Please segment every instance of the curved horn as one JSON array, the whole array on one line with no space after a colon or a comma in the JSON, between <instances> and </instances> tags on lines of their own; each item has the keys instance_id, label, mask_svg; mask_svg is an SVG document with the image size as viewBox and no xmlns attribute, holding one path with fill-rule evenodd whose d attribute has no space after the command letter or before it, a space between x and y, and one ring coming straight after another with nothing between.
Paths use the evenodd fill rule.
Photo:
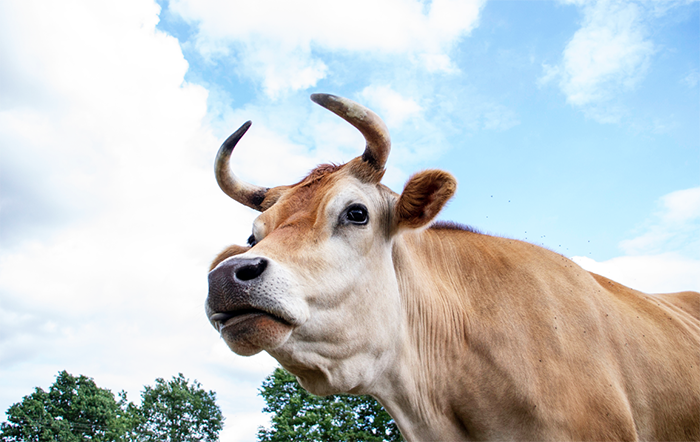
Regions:
<instances>
[{"instance_id":1,"label":"curved horn","mask_svg":"<svg viewBox=\"0 0 700 442\"><path fill-rule=\"evenodd\" d=\"M265 198L266 194L269 189L247 183L238 179L230 169L229 160L231 153L236 145L252 124L251 121L247 121L236 131L224 141L217 154L215 162L215 172L217 181L221 189L229 196L236 201L258 211L263 211L261 204Z\"/></svg>"},{"instance_id":2,"label":"curved horn","mask_svg":"<svg viewBox=\"0 0 700 442\"><path fill-rule=\"evenodd\" d=\"M390 151L391 143L387 127L378 115L361 105L349 99L328 94L311 94L311 100L323 107L333 112L357 128L363 135L366 141L366 148L362 156L363 160L368 163L376 169L382 171L386 163Z\"/></svg>"}]
</instances>

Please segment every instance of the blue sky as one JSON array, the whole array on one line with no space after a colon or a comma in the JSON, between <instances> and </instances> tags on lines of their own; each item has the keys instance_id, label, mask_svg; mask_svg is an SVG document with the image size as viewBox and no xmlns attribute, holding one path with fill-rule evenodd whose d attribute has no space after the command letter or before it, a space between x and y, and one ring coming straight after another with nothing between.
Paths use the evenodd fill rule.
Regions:
<instances>
[{"instance_id":1,"label":"blue sky","mask_svg":"<svg viewBox=\"0 0 700 442\"><path fill-rule=\"evenodd\" d=\"M669 192L697 186L700 160L698 153L698 37L698 4L667 3L666 10L656 10L658 4L613 2L581 8L576 5L554 2L491 1L482 5L472 31L456 37L448 51L453 72L431 71L413 60L417 55L376 49L361 52L327 47L321 38L309 40L306 56L327 66L322 76L310 87L264 93L268 78L252 75L239 57L246 57L239 41L229 44L224 55L203 56L199 22L176 13L183 7L163 2L159 28L178 38L190 66L185 79L208 87L211 118L220 118L229 106L237 107L274 105L312 107L305 99L309 91L329 91L358 99L368 88L383 88L411 101L421 109L410 120L394 126L394 142L412 150L430 151L402 164L404 174L417 168L438 167L453 171L460 179L460 193L442 217L468 223L489 232L538 241L569 256L588 255L607 260L620 254L619 240L634 235L635 227L654 210L658 199ZM618 30L622 52L607 55L599 74L570 72L548 77L548 72L565 70L563 52L585 23L594 31ZM576 91L567 91L567 75L593 77ZM573 97L576 92L584 97L577 103ZM392 184L399 191L400 180Z\"/></svg>"},{"instance_id":2,"label":"blue sky","mask_svg":"<svg viewBox=\"0 0 700 442\"><path fill-rule=\"evenodd\" d=\"M234 153L235 171L246 180L269 186L295 182L318 163L348 161L363 150L362 138L353 128L309 100L310 93L325 92L349 97L375 110L387 123L394 141L384 182L398 192L412 172L427 168L447 169L458 178L458 193L441 216L491 233L531 241L559 252L587 268L644 291L700 290L700 2L676 0L507 1L483 0L357 0L352 2L176 0L70 1L57 4L36 0L6 1L0 4L0 236L0 408L5 410L36 386L47 387L60 369L93 377L98 384L137 399L141 386L181 372L216 391L227 419L222 441L254 440L256 427L266 422L257 388L276 363L266 355L244 358L231 354L203 315L208 263L224 245L246 242L255 213L230 201L216 186L211 165L220 142L249 118L254 124Z\"/></svg>"}]
</instances>

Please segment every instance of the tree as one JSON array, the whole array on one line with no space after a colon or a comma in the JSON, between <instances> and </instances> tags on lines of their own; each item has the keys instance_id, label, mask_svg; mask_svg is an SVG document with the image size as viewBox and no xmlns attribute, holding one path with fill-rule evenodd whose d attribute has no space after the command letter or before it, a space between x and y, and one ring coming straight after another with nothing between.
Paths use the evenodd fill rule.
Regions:
<instances>
[{"instance_id":1,"label":"tree","mask_svg":"<svg viewBox=\"0 0 700 442\"><path fill-rule=\"evenodd\" d=\"M145 441L191 442L200 441L215 442L218 438L218 433L222 430L224 418L215 401L216 395L213 391L206 392L196 380L190 385L188 380L181 374L167 382L160 378L156 379L155 387L146 386L142 394L141 406L138 410L140 418L136 431Z\"/></svg>"},{"instance_id":2,"label":"tree","mask_svg":"<svg viewBox=\"0 0 700 442\"><path fill-rule=\"evenodd\" d=\"M34 392L7 410L8 422L3 422L0 427L0 442L76 442L83 441L106 442L143 442L148 441L171 442L214 442L223 426L223 416L215 401L215 392L205 392L196 380L192 384L181 374L168 382L157 378L155 387L146 386L142 393L141 407L127 401L126 392L120 392L118 402L110 390L99 388L92 379L82 375L75 377L62 370L47 392L37 386Z\"/></svg>"},{"instance_id":3,"label":"tree","mask_svg":"<svg viewBox=\"0 0 700 442\"><path fill-rule=\"evenodd\" d=\"M262 411L273 414L270 429L259 427L258 440L271 442L294 441L360 441L375 442L403 440L396 425L390 416L376 400L369 396L338 395L321 397L310 394L299 385L295 377L283 369L278 368L263 382L260 392L267 405Z\"/></svg>"},{"instance_id":4,"label":"tree","mask_svg":"<svg viewBox=\"0 0 700 442\"><path fill-rule=\"evenodd\" d=\"M22 441L41 442L67 442L91 440L96 442L120 440L126 432L125 411L115 399L110 390L99 388L92 379L82 375L75 377L63 370L57 376L56 380L47 392L37 386L33 393L23 398L22 402L12 405L7 412L9 422L2 422L0 436L2 442L18 442Z\"/></svg>"}]
</instances>

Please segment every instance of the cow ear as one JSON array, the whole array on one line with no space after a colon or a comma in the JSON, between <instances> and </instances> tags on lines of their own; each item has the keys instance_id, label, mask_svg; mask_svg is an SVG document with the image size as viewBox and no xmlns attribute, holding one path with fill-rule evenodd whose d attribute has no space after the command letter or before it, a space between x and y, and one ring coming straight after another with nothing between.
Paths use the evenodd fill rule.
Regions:
<instances>
[{"instance_id":1,"label":"cow ear","mask_svg":"<svg viewBox=\"0 0 700 442\"><path fill-rule=\"evenodd\" d=\"M214 260L210 266L210 271L212 270L225 260L233 256L247 252L251 248L249 247L234 245L232 245L223 250Z\"/></svg>"},{"instance_id":2,"label":"cow ear","mask_svg":"<svg viewBox=\"0 0 700 442\"><path fill-rule=\"evenodd\" d=\"M446 203L454 194L456 190L456 179L449 173L439 170L427 170L413 175L406 184L394 208L395 224L397 228L419 228L424 226L434 219Z\"/></svg>"}]
</instances>

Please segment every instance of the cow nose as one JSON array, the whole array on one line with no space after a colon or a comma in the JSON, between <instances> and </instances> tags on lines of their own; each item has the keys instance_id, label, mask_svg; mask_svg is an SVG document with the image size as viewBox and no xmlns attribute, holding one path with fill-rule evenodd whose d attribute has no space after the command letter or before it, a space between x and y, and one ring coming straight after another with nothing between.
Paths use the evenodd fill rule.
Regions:
<instances>
[{"instance_id":1,"label":"cow nose","mask_svg":"<svg viewBox=\"0 0 700 442\"><path fill-rule=\"evenodd\" d=\"M268 260L264 258L245 258L233 257L221 263L208 274L209 290L206 305L207 315L218 330L219 325L232 317L232 312L250 307L249 301L250 290L260 282L268 264Z\"/></svg>"},{"instance_id":2,"label":"cow nose","mask_svg":"<svg viewBox=\"0 0 700 442\"><path fill-rule=\"evenodd\" d=\"M264 258L242 258L234 257L222 263L210 273L210 283L215 281L222 282L237 284L251 282L260 277L266 269L268 264L268 260Z\"/></svg>"}]
</instances>

